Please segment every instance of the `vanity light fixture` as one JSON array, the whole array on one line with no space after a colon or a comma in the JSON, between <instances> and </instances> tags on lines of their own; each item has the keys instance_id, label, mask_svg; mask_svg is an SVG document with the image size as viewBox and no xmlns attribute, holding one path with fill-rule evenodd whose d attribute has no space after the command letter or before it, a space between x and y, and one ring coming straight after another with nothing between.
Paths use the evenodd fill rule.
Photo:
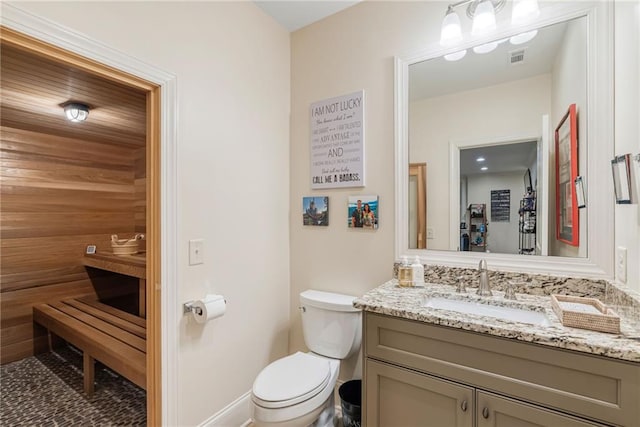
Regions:
<instances>
[{"instance_id":1,"label":"vanity light fixture","mask_svg":"<svg viewBox=\"0 0 640 427\"><path fill-rule=\"evenodd\" d=\"M478 54L483 54L488 53L496 49L498 45L498 42L490 42L488 43L476 46L473 47L473 51Z\"/></svg>"},{"instance_id":2,"label":"vanity light fixture","mask_svg":"<svg viewBox=\"0 0 640 427\"><path fill-rule=\"evenodd\" d=\"M456 61L463 58L466 55L467 51L466 49L460 51L445 55L444 54L444 59L448 61Z\"/></svg>"},{"instance_id":3,"label":"vanity light fixture","mask_svg":"<svg viewBox=\"0 0 640 427\"><path fill-rule=\"evenodd\" d=\"M449 5L442 23L440 44L445 47L453 46L463 41L460 18L454 9L460 6L467 6L466 14L472 21L471 36L483 36L496 30L496 14L506 5L506 0L463 0ZM530 22L540 14L537 0L514 0L512 10L512 24L519 25ZM512 44L517 45L528 42L537 35L537 29L513 36L509 39ZM505 39L473 47L474 53L481 54L492 52ZM465 49L444 56L447 61L455 61L463 58L466 53Z\"/></svg>"},{"instance_id":4,"label":"vanity light fixture","mask_svg":"<svg viewBox=\"0 0 640 427\"><path fill-rule=\"evenodd\" d=\"M85 104L76 102L67 102L63 106L67 119L72 122L81 122L86 120L88 116L89 112L89 106Z\"/></svg>"},{"instance_id":5,"label":"vanity light fixture","mask_svg":"<svg viewBox=\"0 0 640 427\"><path fill-rule=\"evenodd\" d=\"M475 160L478 162L484 162L485 160L485 158L481 156L482 157L479 157Z\"/></svg>"},{"instance_id":6,"label":"vanity light fixture","mask_svg":"<svg viewBox=\"0 0 640 427\"><path fill-rule=\"evenodd\" d=\"M539 16L540 12L537 0L514 0L512 10L512 16L511 21L512 25L519 25L528 23ZM514 36L510 38L510 42L515 45L523 44L533 39L537 34L537 30L522 33Z\"/></svg>"},{"instance_id":7,"label":"vanity light fixture","mask_svg":"<svg viewBox=\"0 0 640 427\"><path fill-rule=\"evenodd\" d=\"M480 170L484 171L488 170L488 167L486 166L484 166L480 168L482 169Z\"/></svg>"},{"instance_id":8,"label":"vanity light fixture","mask_svg":"<svg viewBox=\"0 0 640 427\"><path fill-rule=\"evenodd\" d=\"M495 8L491 0L482 0L477 4L473 18L471 34L474 36L486 34L496 29L496 25Z\"/></svg>"}]
</instances>

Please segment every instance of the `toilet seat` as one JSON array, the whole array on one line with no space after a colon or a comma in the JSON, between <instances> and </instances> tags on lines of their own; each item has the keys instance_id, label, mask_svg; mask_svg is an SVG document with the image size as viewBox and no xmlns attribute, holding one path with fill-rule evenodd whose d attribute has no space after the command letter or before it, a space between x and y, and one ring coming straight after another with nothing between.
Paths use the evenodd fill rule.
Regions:
<instances>
[{"instance_id":1,"label":"toilet seat","mask_svg":"<svg viewBox=\"0 0 640 427\"><path fill-rule=\"evenodd\" d=\"M256 379L253 386L253 401L264 408L276 409L294 405L314 397L327 387L331 376L330 362L324 358L300 352L298 352L274 362L265 368Z\"/></svg>"}]
</instances>

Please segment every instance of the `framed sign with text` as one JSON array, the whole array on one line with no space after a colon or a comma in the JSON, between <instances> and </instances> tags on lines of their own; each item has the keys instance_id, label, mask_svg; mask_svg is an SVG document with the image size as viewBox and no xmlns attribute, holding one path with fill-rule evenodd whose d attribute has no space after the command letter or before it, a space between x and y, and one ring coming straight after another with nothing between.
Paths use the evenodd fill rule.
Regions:
<instances>
[{"instance_id":1,"label":"framed sign with text","mask_svg":"<svg viewBox=\"0 0 640 427\"><path fill-rule=\"evenodd\" d=\"M364 90L349 94L316 102L310 105L310 153L311 189L317 189L355 187L361 187L365 186L364 165Z\"/></svg>"}]
</instances>

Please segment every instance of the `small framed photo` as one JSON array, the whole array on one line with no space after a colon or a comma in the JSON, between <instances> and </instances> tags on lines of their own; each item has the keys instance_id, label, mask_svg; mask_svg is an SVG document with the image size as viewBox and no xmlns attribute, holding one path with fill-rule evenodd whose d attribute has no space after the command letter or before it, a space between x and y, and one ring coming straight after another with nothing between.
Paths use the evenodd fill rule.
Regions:
<instances>
[{"instance_id":1,"label":"small framed photo","mask_svg":"<svg viewBox=\"0 0 640 427\"><path fill-rule=\"evenodd\" d=\"M348 200L348 217L347 219L349 228L364 229L368 229L377 230L379 223L378 221L379 199L377 195L362 195L360 196L350 196Z\"/></svg>"},{"instance_id":2,"label":"small framed photo","mask_svg":"<svg viewBox=\"0 0 640 427\"><path fill-rule=\"evenodd\" d=\"M617 204L631 204L631 189L630 166L630 154L625 154L614 158L611 162L612 168L612 172L614 183L615 196Z\"/></svg>"},{"instance_id":3,"label":"small framed photo","mask_svg":"<svg viewBox=\"0 0 640 427\"><path fill-rule=\"evenodd\" d=\"M86 248L86 254L95 254L96 252L96 246L94 245L88 245Z\"/></svg>"},{"instance_id":4,"label":"small framed photo","mask_svg":"<svg viewBox=\"0 0 640 427\"><path fill-rule=\"evenodd\" d=\"M303 225L318 226L329 226L329 198L325 196L320 196L318 197L303 197Z\"/></svg>"}]
</instances>

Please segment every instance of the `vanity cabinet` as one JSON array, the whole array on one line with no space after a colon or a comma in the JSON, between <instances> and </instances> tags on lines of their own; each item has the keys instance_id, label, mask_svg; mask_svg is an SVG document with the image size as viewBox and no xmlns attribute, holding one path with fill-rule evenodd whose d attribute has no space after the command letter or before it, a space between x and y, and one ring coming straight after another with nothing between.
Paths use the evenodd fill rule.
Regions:
<instances>
[{"instance_id":1,"label":"vanity cabinet","mask_svg":"<svg viewBox=\"0 0 640 427\"><path fill-rule=\"evenodd\" d=\"M474 426L479 427L518 426L637 426L640 419L640 364L520 342L503 338L368 312L364 314L364 365L363 426Z\"/></svg>"}]
</instances>

